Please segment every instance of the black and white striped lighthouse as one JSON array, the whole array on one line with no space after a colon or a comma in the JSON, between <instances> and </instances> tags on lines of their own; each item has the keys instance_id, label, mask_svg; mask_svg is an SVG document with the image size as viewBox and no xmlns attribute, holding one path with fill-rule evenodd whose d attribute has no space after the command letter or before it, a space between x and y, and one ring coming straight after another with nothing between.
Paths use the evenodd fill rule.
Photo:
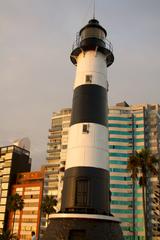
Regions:
<instances>
[{"instance_id":1,"label":"black and white striped lighthouse","mask_svg":"<svg viewBox=\"0 0 160 240\"><path fill-rule=\"evenodd\" d=\"M74 83L74 89L72 111L71 122L69 132L68 148L62 196L62 204L60 213L54 215L48 228L44 239L61 240L59 239L70 240L119 240L123 239L118 219L115 219L110 213L109 175L108 139L107 120L107 111L108 107L107 100L108 85L107 78L107 68L113 63L114 59L111 43L106 39L107 35L106 31L99 23L97 19L91 19L86 26L81 29L78 35L70 57L73 64L76 65L76 75Z\"/></svg>"},{"instance_id":2,"label":"black and white striped lighthouse","mask_svg":"<svg viewBox=\"0 0 160 240\"><path fill-rule=\"evenodd\" d=\"M109 182L108 159L108 154L107 141L108 135L106 119L107 119L107 90L108 86L107 77L107 67L113 63L114 60L111 45L108 41L106 45L106 38L107 32L99 23L96 19L92 19L85 27L81 29L75 46L71 54L71 60L76 66L76 76L74 84L74 90L72 110L71 124L69 132L68 150L62 199L62 212L78 212L102 214L109 214L110 210L109 197Z\"/></svg>"}]
</instances>

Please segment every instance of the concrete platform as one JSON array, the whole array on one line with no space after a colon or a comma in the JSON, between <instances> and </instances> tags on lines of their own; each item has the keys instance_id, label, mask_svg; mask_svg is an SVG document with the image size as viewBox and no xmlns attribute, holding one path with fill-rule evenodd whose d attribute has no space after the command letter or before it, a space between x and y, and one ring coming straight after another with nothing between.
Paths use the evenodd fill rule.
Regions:
<instances>
[{"instance_id":1,"label":"concrete platform","mask_svg":"<svg viewBox=\"0 0 160 240\"><path fill-rule=\"evenodd\" d=\"M123 240L123 237L119 221L118 219L114 219L114 217L110 216L97 215L96 219L96 215L88 214L54 214L54 218L50 219L50 223L44 235L43 240ZM89 215L93 216L89 218ZM85 216L83 215L87 215L87 217Z\"/></svg>"}]
</instances>

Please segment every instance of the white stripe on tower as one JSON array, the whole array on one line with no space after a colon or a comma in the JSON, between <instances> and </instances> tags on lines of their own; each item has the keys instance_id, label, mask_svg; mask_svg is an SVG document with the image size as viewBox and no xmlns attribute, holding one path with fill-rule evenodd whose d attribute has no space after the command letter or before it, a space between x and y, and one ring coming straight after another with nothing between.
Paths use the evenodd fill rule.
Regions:
<instances>
[{"instance_id":1,"label":"white stripe on tower","mask_svg":"<svg viewBox=\"0 0 160 240\"><path fill-rule=\"evenodd\" d=\"M108 132L106 127L95 123L77 123L79 124L72 125L70 128L69 134L68 149L67 156L66 169L73 167L83 166L84 167L92 167L101 168L107 170L108 168L108 154L106 136L107 138L107 132ZM87 125L88 131L88 133L84 132L83 131L83 125Z\"/></svg>"},{"instance_id":2,"label":"white stripe on tower","mask_svg":"<svg viewBox=\"0 0 160 240\"><path fill-rule=\"evenodd\" d=\"M80 53L78 57L77 58L76 79L75 77L74 89L79 86L83 84L96 84L105 88L107 88L107 73L106 60L106 56L100 52L91 50L91 51L84 52ZM86 81L86 77L87 75L91 75L92 77L92 81L91 83L87 83Z\"/></svg>"}]
</instances>

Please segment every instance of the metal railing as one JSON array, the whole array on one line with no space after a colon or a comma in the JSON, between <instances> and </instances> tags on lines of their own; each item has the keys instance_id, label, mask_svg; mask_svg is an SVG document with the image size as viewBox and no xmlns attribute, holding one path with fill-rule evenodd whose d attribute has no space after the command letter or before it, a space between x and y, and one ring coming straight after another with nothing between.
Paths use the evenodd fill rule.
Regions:
<instances>
[{"instance_id":1,"label":"metal railing","mask_svg":"<svg viewBox=\"0 0 160 240\"><path fill-rule=\"evenodd\" d=\"M81 38L78 32L76 35L76 39L73 43L72 47L72 51L77 48L80 47ZM112 52L113 52L113 46L109 40L107 39L103 39L105 40L99 39L101 40L105 43L105 47Z\"/></svg>"}]
</instances>

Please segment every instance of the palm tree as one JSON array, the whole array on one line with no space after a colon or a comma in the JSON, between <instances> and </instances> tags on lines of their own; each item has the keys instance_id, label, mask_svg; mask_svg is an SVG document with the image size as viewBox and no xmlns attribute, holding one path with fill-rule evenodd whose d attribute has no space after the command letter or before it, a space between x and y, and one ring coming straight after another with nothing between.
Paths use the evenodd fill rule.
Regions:
<instances>
[{"instance_id":1,"label":"palm tree","mask_svg":"<svg viewBox=\"0 0 160 240\"><path fill-rule=\"evenodd\" d=\"M47 225L48 227L49 219L49 215L56 212L55 208L54 208L57 204L57 200L53 197L55 196L49 195L51 196L47 195L44 199L41 207L43 213L47 215Z\"/></svg>"},{"instance_id":2,"label":"palm tree","mask_svg":"<svg viewBox=\"0 0 160 240\"><path fill-rule=\"evenodd\" d=\"M12 231L11 233L13 234L15 219L16 211L19 210L21 211L24 207L24 201L22 197L23 196L21 196L17 193L13 195L12 195L9 197L7 207L8 211L12 211L13 213L13 222Z\"/></svg>"},{"instance_id":3,"label":"palm tree","mask_svg":"<svg viewBox=\"0 0 160 240\"><path fill-rule=\"evenodd\" d=\"M145 226L145 240L146 238L146 229L147 231L146 224L146 200L145 202L146 196L146 187L147 177L148 171L153 177L153 175L157 175L158 173L156 166L156 165L158 162L158 160L156 156L151 154L150 150L145 148L138 152L136 151L135 150L134 154L129 157L128 162L127 168L131 173L131 179L132 177L134 184L137 179L139 182L139 186L142 187L142 197L143 207L143 211Z\"/></svg>"},{"instance_id":4,"label":"palm tree","mask_svg":"<svg viewBox=\"0 0 160 240\"><path fill-rule=\"evenodd\" d=\"M133 208L133 240L135 240L135 193L136 187L135 189L136 183L136 181L138 177L138 173L139 171L138 166L137 162L138 164L138 160L136 155L134 151L134 155L131 155L128 162L128 166L127 167L130 172L131 170L132 186L132 205L131 205Z\"/></svg>"},{"instance_id":5,"label":"palm tree","mask_svg":"<svg viewBox=\"0 0 160 240\"><path fill-rule=\"evenodd\" d=\"M9 230L4 231L1 235L0 233L0 240L18 240L18 238L16 234L11 233L11 231Z\"/></svg>"}]
</instances>

